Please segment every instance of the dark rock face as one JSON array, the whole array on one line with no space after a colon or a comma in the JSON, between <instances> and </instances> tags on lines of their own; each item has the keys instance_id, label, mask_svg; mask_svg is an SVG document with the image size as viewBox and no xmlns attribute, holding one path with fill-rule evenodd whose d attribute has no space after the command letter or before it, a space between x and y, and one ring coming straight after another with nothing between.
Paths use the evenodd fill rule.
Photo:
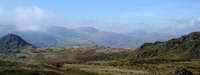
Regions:
<instances>
[{"instance_id":1,"label":"dark rock face","mask_svg":"<svg viewBox=\"0 0 200 75\"><path fill-rule=\"evenodd\" d=\"M174 71L173 73L176 75L193 75L193 73L185 69L186 68L177 67Z\"/></svg>"},{"instance_id":2,"label":"dark rock face","mask_svg":"<svg viewBox=\"0 0 200 75\"><path fill-rule=\"evenodd\" d=\"M4 36L0 39L0 49L2 50L9 49L7 50L12 49L22 48L28 46L32 46L32 45L23 40L21 37L14 34L8 34Z\"/></svg>"},{"instance_id":3,"label":"dark rock face","mask_svg":"<svg viewBox=\"0 0 200 75\"><path fill-rule=\"evenodd\" d=\"M192 57L196 58L200 58L200 33L196 32L192 33L189 35L187 40L188 40L186 43L186 48L189 48L190 49L189 53L193 56Z\"/></svg>"},{"instance_id":4,"label":"dark rock face","mask_svg":"<svg viewBox=\"0 0 200 75\"><path fill-rule=\"evenodd\" d=\"M143 48L147 46L153 46L153 43L145 43L140 47Z\"/></svg>"}]
</instances>

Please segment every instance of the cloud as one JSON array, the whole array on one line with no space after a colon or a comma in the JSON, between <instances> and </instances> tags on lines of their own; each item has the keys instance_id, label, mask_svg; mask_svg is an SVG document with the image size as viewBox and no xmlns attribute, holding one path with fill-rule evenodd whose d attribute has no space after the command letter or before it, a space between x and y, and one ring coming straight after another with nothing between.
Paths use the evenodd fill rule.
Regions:
<instances>
[{"instance_id":1,"label":"cloud","mask_svg":"<svg viewBox=\"0 0 200 75\"><path fill-rule=\"evenodd\" d=\"M42 21L46 21L46 20L54 18L55 16L53 13L45 11L40 8L36 6L35 6L31 8L16 8L15 17L15 18L17 22L22 21L26 21L31 22L34 23L32 22L36 23L40 23Z\"/></svg>"},{"instance_id":2,"label":"cloud","mask_svg":"<svg viewBox=\"0 0 200 75\"><path fill-rule=\"evenodd\" d=\"M192 32L200 31L199 28L200 30L200 18L195 18L191 19L179 19L174 21L170 21L171 23L171 25L166 25L169 26L163 29L163 30L167 30L169 32L167 33L180 34L184 34Z\"/></svg>"},{"instance_id":3,"label":"cloud","mask_svg":"<svg viewBox=\"0 0 200 75\"><path fill-rule=\"evenodd\" d=\"M40 30L40 26L50 24L52 24L54 18L55 19L57 17L54 13L47 11L44 10L36 6L29 8L16 8L15 11L14 20L16 25L19 26L20 29L24 30L28 29L27 30L31 29L32 30ZM26 27L28 28L23 28Z\"/></svg>"},{"instance_id":4,"label":"cloud","mask_svg":"<svg viewBox=\"0 0 200 75\"><path fill-rule=\"evenodd\" d=\"M4 12L2 8L1 7L0 10L0 17Z\"/></svg>"},{"instance_id":5,"label":"cloud","mask_svg":"<svg viewBox=\"0 0 200 75\"><path fill-rule=\"evenodd\" d=\"M24 31L31 30L29 31L34 31L43 29L42 27L46 26L47 25L51 25L58 24L59 21L60 23L61 18L59 16L52 12L48 11L45 10L37 6L32 6L34 7L26 8L15 8L14 10L8 11L2 11L4 10L0 9L0 25L16 25L17 30ZM64 22L63 19L62 21Z\"/></svg>"},{"instance_id":6,"label":"cloud","mask_svg":"<svg viewBox=\"0 0 200 75\"><path fill-rule=\"evenodd\" d=\"M188 33L200 31L200 18L187 19L185 18L181 18L177 19L171 19L167 21L163 22L165 23L159 23L161 24L158 23L154 25L152 25L149 23L147 23L135 25L138 28L136 28L131 32L137 32L135 33L144 32L149 34L156 33L160 34L175 35L179 35L179 36L184 34L188 34Z\"/></svg>"},{"instance_id":7,"label":"cloud","mask_svg":"<svg viewBox=\"0 0 200 75\"><path fill-rule=\"evenodd\" d=\"M122 20L107 20L95 18L89 18L73 19L69 17L65 18L55 13L41 8L37 6L33 6L31 7L25 7L27 8L22 7L18 8L14 8L13 10L7 11L3 9L0 8L0 25L17 25L14 27L18 30L23 31L40 31L45 30L46 26L56 25L57 26L73 27L77 27L90 26L95 27L102 30L108 31L119 32L119 33L122 32L141 31L150 33L154 32L172 34L181 34L190 32L197 31L200 29L200 16L199 18L191 19L181 19L183 18L178 19L174 19L167 21L164 22L166 23L154 23L142 21L135 21L131 22L130 20L126 21Z\"/></svg>"},{"instance_id":8,"label":"cloud","mask_svg":"<svg viewBox=\"0 0 200 75\"><path fill-rule=\"evenodd\" d=\"M17 25L17 30L20 31L39 31L43 30L41 26L35 25L32 25L24 27L18 26Z\"/></svg>"},{"instance_id":9,"label":"cloud","mask_svg":"<svg viewBox=\"0 0 200 75\"><path fill-rule=\"evenodd\" d=\"M191 20L190 24L196 26L200 26L200 16L199 18Z\"/></svg>"}]
</instances>

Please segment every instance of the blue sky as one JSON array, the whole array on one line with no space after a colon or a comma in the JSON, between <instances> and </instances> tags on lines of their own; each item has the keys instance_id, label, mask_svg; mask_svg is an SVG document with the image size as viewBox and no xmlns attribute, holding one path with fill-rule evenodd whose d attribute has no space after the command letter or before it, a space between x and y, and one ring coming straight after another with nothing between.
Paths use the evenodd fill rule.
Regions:
<instances>
[{"instance_id":1,"label":"blue sky","mask_svg":"<svg viewBox=\"0 0 200 75\"><path fill-rule=\"evenodd\" d=\"M160 29L164 29L174 27L171 29L175 30L180 29L179 31L181 32L181 29L188 28L188 26L192 28L190 24L189 26L189 22L194 21L195 21L195 25L200 23L197 23L200 16L199 14L200 12L199 7L200 9L200 0L0 0L0 9L5 12L8 12L12 14L14 12L19 8L23 8L23 10L35 10L34 6L35 7L44 12L44 16L46 12L47 13L52 13L57 16L55 21L60 20L57 22L53 22L52 24L61 24L67 27L93 26L99 28L103 30L118 32L120 28L121 33L122 32L127 32L132 31L143 30L152 31L152 30L148 30L149 28L153 29L156 33ZM46 24L51 24L45 19L48 23ZM37 22L41 22L39 21L37 20ZM34 23L32 22L30 21L30 23ZM42 23L38 23L38 25L40 24ZM29 23L28 21L26 24ZM181 24L183 25L178 25Z\"/></svg>"},{"instance_id":2,"label":"blue sky","mask_svg":"<svg viewBox=\"0 0 200 75\"><path fill-rule=\"evenodd\" d=\"M17 7L22 7L26 8L34 6L37 6L46 10L55 12L63 16L69 16L69 15L76 18L79 17L90 17L105 18L109 18L116 17L120 19L123 18L130 18L137 17L146 18L150 17L161 18L169 18L178 17L183 18L181 17L192 18L197 16L199 15L194 15L200 12L200 10L198 10L200 6L200 1L198 0L152 0L146 1L148 0L0 0L0 6L5 9L11 10L16 8Z\"/></svg>"}]
</instances>

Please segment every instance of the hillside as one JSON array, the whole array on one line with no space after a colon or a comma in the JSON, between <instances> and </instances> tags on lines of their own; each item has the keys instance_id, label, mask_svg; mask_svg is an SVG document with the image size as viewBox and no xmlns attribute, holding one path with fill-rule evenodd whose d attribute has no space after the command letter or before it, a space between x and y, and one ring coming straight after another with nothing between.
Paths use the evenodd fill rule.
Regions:
<instances>
[{"instance_id":1,"label":"hillside","mask_svg":"<svg viewBox=\"0 0 200 75\"><path fill-rule=\"evenodd\" d=\"M19 52L21 53L14 53L10 55L6 55L2 53L0 53L1 55L0 59L1 58L9 60L22 61L22 62L26 61L30 63L56 63L63 62L74 63L83 62L94 61L110 59L115 59L126 58L126 57L131 55L131 53L129 54L127 53L134 51L131 49L117 48L113 48L102 46L73 46L71 47L60 47L42 48L29 48L23 49Z\"/></svg>"},{"instance_id":2,"label":"hillside","mask_svg":"<svg viewBox=\"0 0 200 75\"><path fill-rule=\"evenodd\" d=\"M78 68L66 68L66 70L58 68L57 67L53 65L41 64L28 64L19 62L15 62L5 61L0 60L0 75L99 75L99 74L91 72L89 72L77 69Z\"/></svg>"},{"instance_id":3,"label":"hillside","mask_svg":"<svg viewBox=\"0 0 200 75\"><path fill-rule=\"evenodd\" d=\"M181 59L191 59L191 58L195 59L199 59L200 57L200 32L194 32L192 33L191 33L187 35L185 35L179 38L172 39L168 41L164 42L160 42L158 41L154 43L146 43L141 46L137 51L136 58L164 58Z\"/></svg>"},{"instance_id":4,"label":"hillside","mask_svg":"<svg viewBox=\"0 0 200 75\"><path fill-rule=\"evenodd\" d=\"M6 35L1 38L0 39L0 50L10 50L21 49L29 46L33 46L27 42L20 37L20 36L13 34L8 34Z\"/></svg>"}]
</instances>

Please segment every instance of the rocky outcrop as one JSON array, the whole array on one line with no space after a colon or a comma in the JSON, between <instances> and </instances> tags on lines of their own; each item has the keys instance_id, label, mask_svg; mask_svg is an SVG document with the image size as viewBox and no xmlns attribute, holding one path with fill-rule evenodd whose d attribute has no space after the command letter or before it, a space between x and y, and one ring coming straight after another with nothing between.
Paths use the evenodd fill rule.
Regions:
<instances>
[{"instance_id":1,"label":"rocky outcrop","mask_svg":"<svg viewBox=\"0 0 200 75\"><path fill-rule=\"evenodd\" d=\"M180 67L176 67L174 71L174 72L166 74L167 75L193 75L193 73L184 68Z\"/></svg>"},{"instance_id":2,"label":"rocky outcrop","mask_svg":"<svg viewBox=\"0 0 200 75\"><path fill-rule=\"evenodd\" d=\"M155 57L159 57L170 56L171 58L175 57L182 58L198 58L196 59L200 58L200 32L195 32L191 33L189 35L185 35L179 38L175 38L165 42L160 42L158 41L154 43L146 43L141 46L137 51L137 53L136 57L138 58ZM177 56L174 56L175 55Z\"/></svg>"}]
</instances>

